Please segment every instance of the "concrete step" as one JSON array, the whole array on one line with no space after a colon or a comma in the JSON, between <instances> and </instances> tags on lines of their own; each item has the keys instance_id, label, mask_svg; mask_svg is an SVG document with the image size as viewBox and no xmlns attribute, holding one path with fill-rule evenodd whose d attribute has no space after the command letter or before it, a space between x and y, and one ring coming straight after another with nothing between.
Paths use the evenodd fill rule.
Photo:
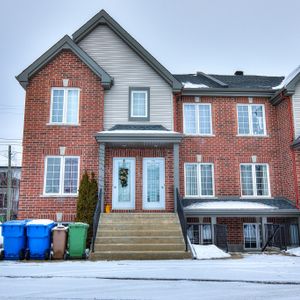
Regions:
<instances>
[{"instance_id":1,"label":"concrete step","mask_svg":"<svg viewBox=\"0 0 300 300\"><path fill-rule=\"evenodd\" d=\"M159 236L157 237L153 236L149 237L129 237L131 236L125 237L99 237L99 235L97 235L97 237L95 241L96 244L126 244L176 244L183 243L183 239L182 236L167 236L163 237Z\"/></svg>"},{"instance_id":2,"label":"concrete step","mask_svg":"<svg viewBox=\"0 0 300 300\"><path fill-rule=\"evenodd\" d=\"M96 252L105 251L120 251L118 252L125 251L185 251L185 247L184 244L180 243L178 244L95 244L95 250Z\"/></svg>"},{"instance_id":3,"label":"concrete step","mask_svg":"<svg viewBox=\"0 0 300 300\"><path fill-rule=\"evenodd\" d=\"M177 219L173 218L173 219L164 220L154 219L140 219L142 220L134 219L101 219L99 226L101 225L118 224L146 224L144 225L158 224L158 223L163 225L166 224L179 224L179 222Z\"/></svg>"},{"instance_id":4,"label":"concrete step","mask_svg":"<svg viewBox=\"0 0 300 300\"><path fill-rule=\"evenodd\" d=\"M177 229L173 230L122 230L100 230L98 234L99 237L124 237L126 236L137 237L160 236L158 237L171 236L181 236L181 232L178 227Z\"/></svg>"},{"instance_id":5,"label":"concrete step","mask_svg":"<svg viewBox=\"0 0 300 300\"><path fill-rule=\"evenodd\" d=\"M130 260L149 260L154 259L152 260L161 259L190 259L192 255L188 252L180 251L130 251L126 252L118 251L105 251L97 252L95 251L91 256L91 260L125 260L123 259Z\"/></svg>"},{"instance_id":6,"label":"concrete step","mask_svg":"<svg viewBox=\"0 0 300 300\"><path fill-rule=\"evenodd\" d=\"M170 218L177 217L177 214L175 213L150 213L144 212L146 213L105 213L101 214L102 217L107 218L148 218L155 218L159 219L164 218Z\"/></svg>"},{"instance_id":7,"label":"concrete step","mask_svg":"<svg viewBox=\"0 0 300 300\"><path fill-rule=\"evenodd\" d=\"M107 230L119 230L123 232L123 231L130 230L162 230L160 231L167 230L177 230L177 229L181 230L181 228L179 224L171 223L160 223L156 222L154 223L149 224L133 223L115 223L107 224L99 223L98 232L104 231Z\"/></svg>"}]
</instances>

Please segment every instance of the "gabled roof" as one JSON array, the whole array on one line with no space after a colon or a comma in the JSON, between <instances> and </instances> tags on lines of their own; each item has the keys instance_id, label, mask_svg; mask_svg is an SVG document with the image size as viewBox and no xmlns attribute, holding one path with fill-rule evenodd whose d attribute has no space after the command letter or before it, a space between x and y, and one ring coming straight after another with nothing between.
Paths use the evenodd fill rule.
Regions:
<instances>
[{"instance_id":1,"label":"gabled roof","mask_svg":"<svg viewBox=\"0 0 300 300\"><path fill-rule=\"evenodd\" d=\"M26 89L29 79L37 72L56 56L61 51L65 49L71 50L74 54L78 56L78 58L90 68L95 74L101 78L101 84L106 88L110 88L113 82L113 80L105 70L101 67L85 52L75 43L73 41L68 35L66 35L49 49L28 67L20 74L16 78L22 86Z\"/></svg>"},{"instance_id":2,"label":"gabled roof","mask_svg":"<svg viewBox=\"0 0 300 300\"><path fill-rule=\"evenodd\" d=\"M294 94L297 83L300 81L300 66L299 66L289 74L282 82L277 88L279 89L276 93L271 99L271 103L274 105L279 104L285 96L288 96Z\"/></svg>"},{"instance_id":3,"label":"gabled roof","mask_svg":"<svg viewBox=\"0 0 300 300\"><path fill-rule=\"evenodd\" d=\"M144 48L125 30L104 10L102 10L87 22L81 27L72 35L75 43L79 42L86 36L96 27L101 24L105 24L112 30L132 49L146 62L169 84L170 84L174 91L180 91L182 87L182 84L164 67Z\"/></svg>"}]
</instances>

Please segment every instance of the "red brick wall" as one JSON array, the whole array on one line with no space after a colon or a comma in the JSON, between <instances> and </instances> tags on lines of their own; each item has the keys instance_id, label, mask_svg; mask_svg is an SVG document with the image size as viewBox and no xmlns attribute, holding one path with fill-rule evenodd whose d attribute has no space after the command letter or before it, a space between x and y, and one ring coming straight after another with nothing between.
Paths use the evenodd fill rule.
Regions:
<instances>
[{"instance_id":1,"label":"red brick wall","mask_svg":"<svg viewBox=\"0 0 300 300\"><path fill-rule=\"evenodd\" d=\"M279 154L280 170L281 195L296 202L297 200L296 194L295 173L294 165L295 163L294 151L291 147L294 135L293 118L292 113L291 98L285 98L280 104L276 106L276 110L278 134L278 146L277 146Z\"/></svg>"},{"instance_id":2,"label":"red brick wall","mask_svg":"<svg viewBox=\"0 0 300 300\"><path fill-rule=\"evenodd\" d=\"M31 79L27 88L26 97L23 148L23 155L22 178L20 190L19 218L49 218L56 219L55 212L64 212L64 220L74 220L76 209L76 198L43 197L44 163L45 155L59 155L59 146L66 146L66 155L80 155L80 174L83 170L92 171L98 176L98 146L93 135L103 129L103 106L104 92L99 78L70 51L65 50L43 68ZM63 126L47 125L50 117L51 87L62 87L62 79L69 79L69 86L77 87L81 89L80 95L79 126Z\"/></svg>"},{"instance_id":3,"label":"red brick wall","mask_svg":"<svg viewBox=\"0 0 300 300\"><path fill-rule=\"evenodd\" d=\"M287 152L288 145L283 137L280 146L278 141L279 131L281 136L285 135L285 131L289 120L286 114L288 113L287 107L275 107L270 104L266 98L254 98L252 103L260 103L265 105L267 137L238 137L237 134L238 127L236 105L239 103L249 103L248 97L201 97L201 103L212 103L212 112L213 132L214 136L210 137L185 137L180 146L180 184L181 194L184 195L184 162L197 162L196 155L201 153L203 162L210 162L214 163L215 180L215 196L241 196L239 163L252 163L251 156L257 155L257 162L265 163L269 163L270 174L271 196L285 196L295 201L295 196L291 179L286 179L287 186L282 177L292 173L292 162L289 154L285 155L286 162L282 164L282 153ZM182 108L184 102L190 102L194 103L194 97L183 96L177 103L177 128L181 133L183 129L183 123ZM278 130L278 125L282 127L281 123L285 124L284 129ZM278 117L282 122L278 122Z\"/></svg>"},{"instance_id":4,"label":"red brick wall","mask_svg":"<svg viewBox=\"0 0 300 300\"><path fill-rule=\"evenodd\" d=\"M173 148L142 148L144 147L136 148L110 148L106 147L105 160L105 205L108 204L112 205L112 195L113 173L113 157L131 157L135 158L136 164L135 172L136 176L135 189L135 212L169 212L174 211L174 194L173 187L174 189L173 178ZM143 194L143 170L142 166L143 162L143 158L147 157L161 157L165 158L165 210L143 210L142 204ZM122 212L119 210L113 210L116 212Z\"/></svg>"}]
</instances>

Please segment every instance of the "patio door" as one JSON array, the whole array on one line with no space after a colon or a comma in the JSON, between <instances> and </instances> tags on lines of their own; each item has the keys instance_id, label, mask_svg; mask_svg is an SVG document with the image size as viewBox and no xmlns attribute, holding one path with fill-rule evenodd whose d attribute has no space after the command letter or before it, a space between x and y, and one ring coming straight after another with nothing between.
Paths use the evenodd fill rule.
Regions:
<instances>
[{"instance_id":1,"label":"patio door","mask_svg":"<svg viewBox=\"0 0 300 300\"><path fill-rule=\"evenodd\" d=\"M165 209L165 162L164 158L144 158L143 161L143 209Z\"/></svg>"},{"instance_id":2,"label":"patio door","mask_svg":"<svg viewBox=\"0 0 300 300\"><path fill-rule=\"evenodd\" d=\"M112 209L135 209L135 158L113 158L113 190Z\"/></svg>"}]
</instances>

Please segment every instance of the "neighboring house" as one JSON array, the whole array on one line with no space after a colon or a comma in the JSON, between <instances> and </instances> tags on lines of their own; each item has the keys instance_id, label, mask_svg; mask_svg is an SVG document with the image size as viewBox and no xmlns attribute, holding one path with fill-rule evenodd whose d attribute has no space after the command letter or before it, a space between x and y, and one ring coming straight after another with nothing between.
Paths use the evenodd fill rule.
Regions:
<instances>
[{"instance_id":1,"label":"neighboring house","mask_svg":"<svg viewBox=\"0 0 300 300\"><path fill-rule=\"evenodd\" d=\"M233 75L210 75L200 72L193 74L172 75L116 22L105 11L101 11L73 34L73 38L65 36L17 77L20 83L26 90L26 98L23 145L23 164L19 211L19 218L56 218L56 212L62 212L65 221L75 220L79 181L84 170L97 174L102 207L110 204L113 214L102 214L97 237L96 252L99 258L185 258L182 235L177 216L172 212L181 211L179 206L182 202L189 227L189 236L193 243L219 243L222 238L231 250L243 250L260 249L276 228L276 224L283 224L288 235L290 244L298 244L298 188L296 184L294 151L290 146L294 130L290 106L285 102L272 102L284 77L244 75L240 70Z\"/></svg>"},{"instance_id":2,"label":"neighboring house","mask_svg":"<svg viewBox=\"0 0 300 300\"><path fill-rule=\"evenodd\" d=\"M8 167L6 166L0 166L0 216L1 220L6 218L7 208L7 177ZM21 171L21 167L17 167L15 166L13 167L12 168L12 215L15 219L17 216L18 211L19 191L20 187Z\"/></svg>"}]
</instances>

